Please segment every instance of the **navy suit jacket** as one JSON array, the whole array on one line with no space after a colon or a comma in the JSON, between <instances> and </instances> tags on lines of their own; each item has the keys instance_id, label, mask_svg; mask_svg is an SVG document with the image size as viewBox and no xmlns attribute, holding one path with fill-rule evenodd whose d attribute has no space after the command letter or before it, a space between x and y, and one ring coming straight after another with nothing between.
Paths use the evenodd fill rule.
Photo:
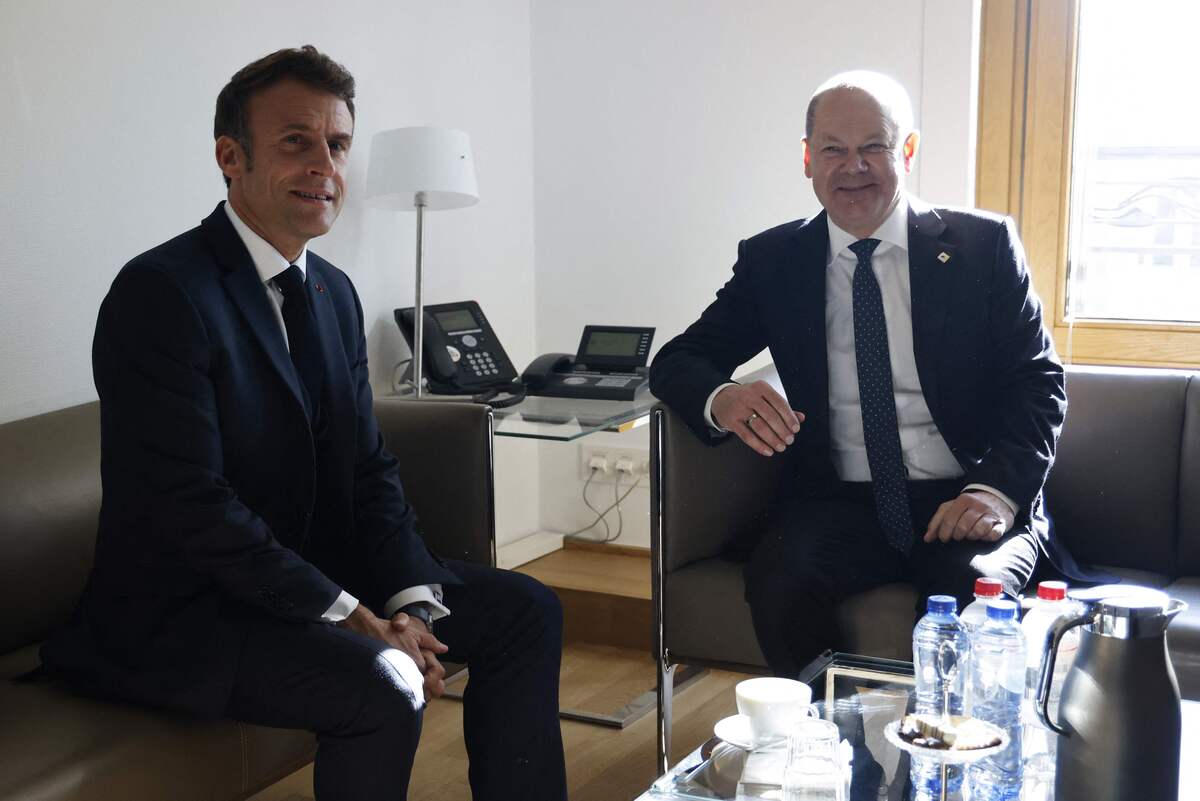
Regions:
<instances>
[{"instance_id":1,"label":"navy suit jacket","mask_svg":"<svg viewBox=\"0 0 1200 801\"><path fill-rule=\"evenodd\" d=\"M1053 459L1066 408L1064 373L1043 324L1041 306L1033 291L1024 256L1011 219L976 211L935 209L911 197L908 222L910 279L915 358L923 394L937 427L965 473L962 484L981 483L1000 489L1018 505L1017 525L1029 524L1060 567L1041 508L1041 491ZM800 486L816 486L836 478L830 454L828 367L825 322L828 228L825 211L814 217L781 225L741 242L732 276L698 320L659 351L649 372L652 392L678 412L702 440L717 439L702 417L706 399L737 367L768 347L791 405L807 415L795 444L789 450Z\"/></svg>"},{"instance_id":2,"label":"navy suit jacket","mask_svg":"<svg viewBox=\"0 0 1200 801\"><path fill-rule=\"evenodd\" d=\"M93 345L94 374L101 405L103 497L93 571L72 625L46 643L42 653L47 666L95 693L211 715L223 714L238 662L247 619L265 614L296 622L318 621L344 588L377 611L396 591L418 584L459 582L425 547L399 481L395 459L385 448L374 417L360 302L346 275L310 251L307 260L307 283L327 370L323 433L314 437L285 340L254 264L220 204L200 226L131 260L119 273L101 307Z\"/></svg>"}]
</instances>

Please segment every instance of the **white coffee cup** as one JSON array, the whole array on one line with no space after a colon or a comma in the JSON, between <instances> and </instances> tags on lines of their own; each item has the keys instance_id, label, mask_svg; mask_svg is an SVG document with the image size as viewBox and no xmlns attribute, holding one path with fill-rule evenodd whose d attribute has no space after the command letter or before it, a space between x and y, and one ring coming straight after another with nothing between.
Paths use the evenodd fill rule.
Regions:
<instances>
[{"instance_id":1,"label":"white coffee cup","mask_svg":"<svg viewBox=\"0 0 1200 801\"><path fill-rule=\"evenodd\" d=\"M773 677L759 677L738 682L735 689L738 713L748 720L750 736L757 745L786 737L801 719L807 716L819 717L819 712L811 702L812 691L808 685L795 680Z\"/></svg>"}]
</instances>

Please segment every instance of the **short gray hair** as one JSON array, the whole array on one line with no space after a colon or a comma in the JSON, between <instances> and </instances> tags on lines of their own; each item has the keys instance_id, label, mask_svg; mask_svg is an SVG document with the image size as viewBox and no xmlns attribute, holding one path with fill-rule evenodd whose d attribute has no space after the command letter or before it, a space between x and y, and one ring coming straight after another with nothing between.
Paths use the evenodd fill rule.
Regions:
<instances>
[{"instance_id":1,"label":"short gray hair","mask_svg":"<svg viewBox=\"0 0 1200 801\"><path fill-rule=\"evenodd\" d=\"M814 92L807 107L805 136L812 137L816 108L819 100L827 93L839 90L862 91L871 97L880 105L886 120L894 125L898 143L914 130L915 123L912 104L908 93L900 83L891 77L882 73L865 70L856 70L838 74L825 81Z\"/></svg>"}]
</instances>

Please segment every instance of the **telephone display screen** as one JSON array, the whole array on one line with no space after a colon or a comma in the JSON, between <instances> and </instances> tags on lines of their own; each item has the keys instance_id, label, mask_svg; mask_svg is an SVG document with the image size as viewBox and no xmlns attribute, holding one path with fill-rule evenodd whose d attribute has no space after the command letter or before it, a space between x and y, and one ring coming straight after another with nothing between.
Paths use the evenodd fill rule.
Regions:
<instances>
[{"instance_id":1,"label":"telephone display screen","mask_svg":"<svg viewBox=\"0 0 1200 801\"><path fill-rule=\"evenodd\" d=\"M433 315L437 322L445 332L450 333L465 330L479 328L478 324L471 312L465 308L452 311L434 312Z\"/></svg>"},{"instance_id":2,"label":"telephone display screen","mask_svg":"<svg viewBox=\"0 0 1200 801\"><path fill-rule=\"evenodd\" d=\"M637 352L641 335L636 332L625 332L595 331L591 335L585 349L585 356L614 356L633 357Z\"/></svg>"}]
</instances>

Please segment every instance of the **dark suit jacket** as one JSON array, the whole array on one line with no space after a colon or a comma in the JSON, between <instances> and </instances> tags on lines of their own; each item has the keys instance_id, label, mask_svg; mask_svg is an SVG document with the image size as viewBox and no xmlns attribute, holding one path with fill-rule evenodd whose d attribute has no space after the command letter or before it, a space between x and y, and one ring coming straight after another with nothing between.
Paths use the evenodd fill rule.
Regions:
<instances>
[{"instance_id":1,"label":"dark suit jacket","mask_svg":"<svg viewBox=\"0 0 1200 801\"><path fill-rule=\"evenodd\" d=\"M922 389L934 421L965 473L962 483L982 483L1003 491L1018 505L1017 523L1029 522L1045 546L1049 528L1040 512L1042 488L1051 465L1066 406L1063 370L1043 325L1041 305L1032 289L1024 255L1011 220L981 212L932 208L910 197L908 234L915 358ZM784 224L741 242L734 274L698 320L660 350L649 372L652 392L677 411L704 441L715 438L702 417L708 395L745 361L769 347L790 404L807 415L796 443L788 452L797 460L797 479L809 485L834 479L830 442L825 312L828 230L824 211L812 218Z\"/></svg>"},{"instance_id":2,"label":"dark suit jacket","mask_svg":"<svg viewBox=\"0 0 1200 801\"><path fill-rule=\"evenodd\" d=\"M247 618L268 614L290 621L318 621L344 588L377 611L394 592L418 584L459 582L425 547L399 482L395 459L384 447L373 413L361 305L346 275L310 251L307 261L307 282L328 373L323 435L314 438L283 334L249 254L220 206L198 227L130 261L117 276L99 312L93 348L94 375L101 403L103 497L93 571L73 625L43 646L46 665L96 693L212 715L222 715L239 658Z\"/></svg>"}]
</instances>

